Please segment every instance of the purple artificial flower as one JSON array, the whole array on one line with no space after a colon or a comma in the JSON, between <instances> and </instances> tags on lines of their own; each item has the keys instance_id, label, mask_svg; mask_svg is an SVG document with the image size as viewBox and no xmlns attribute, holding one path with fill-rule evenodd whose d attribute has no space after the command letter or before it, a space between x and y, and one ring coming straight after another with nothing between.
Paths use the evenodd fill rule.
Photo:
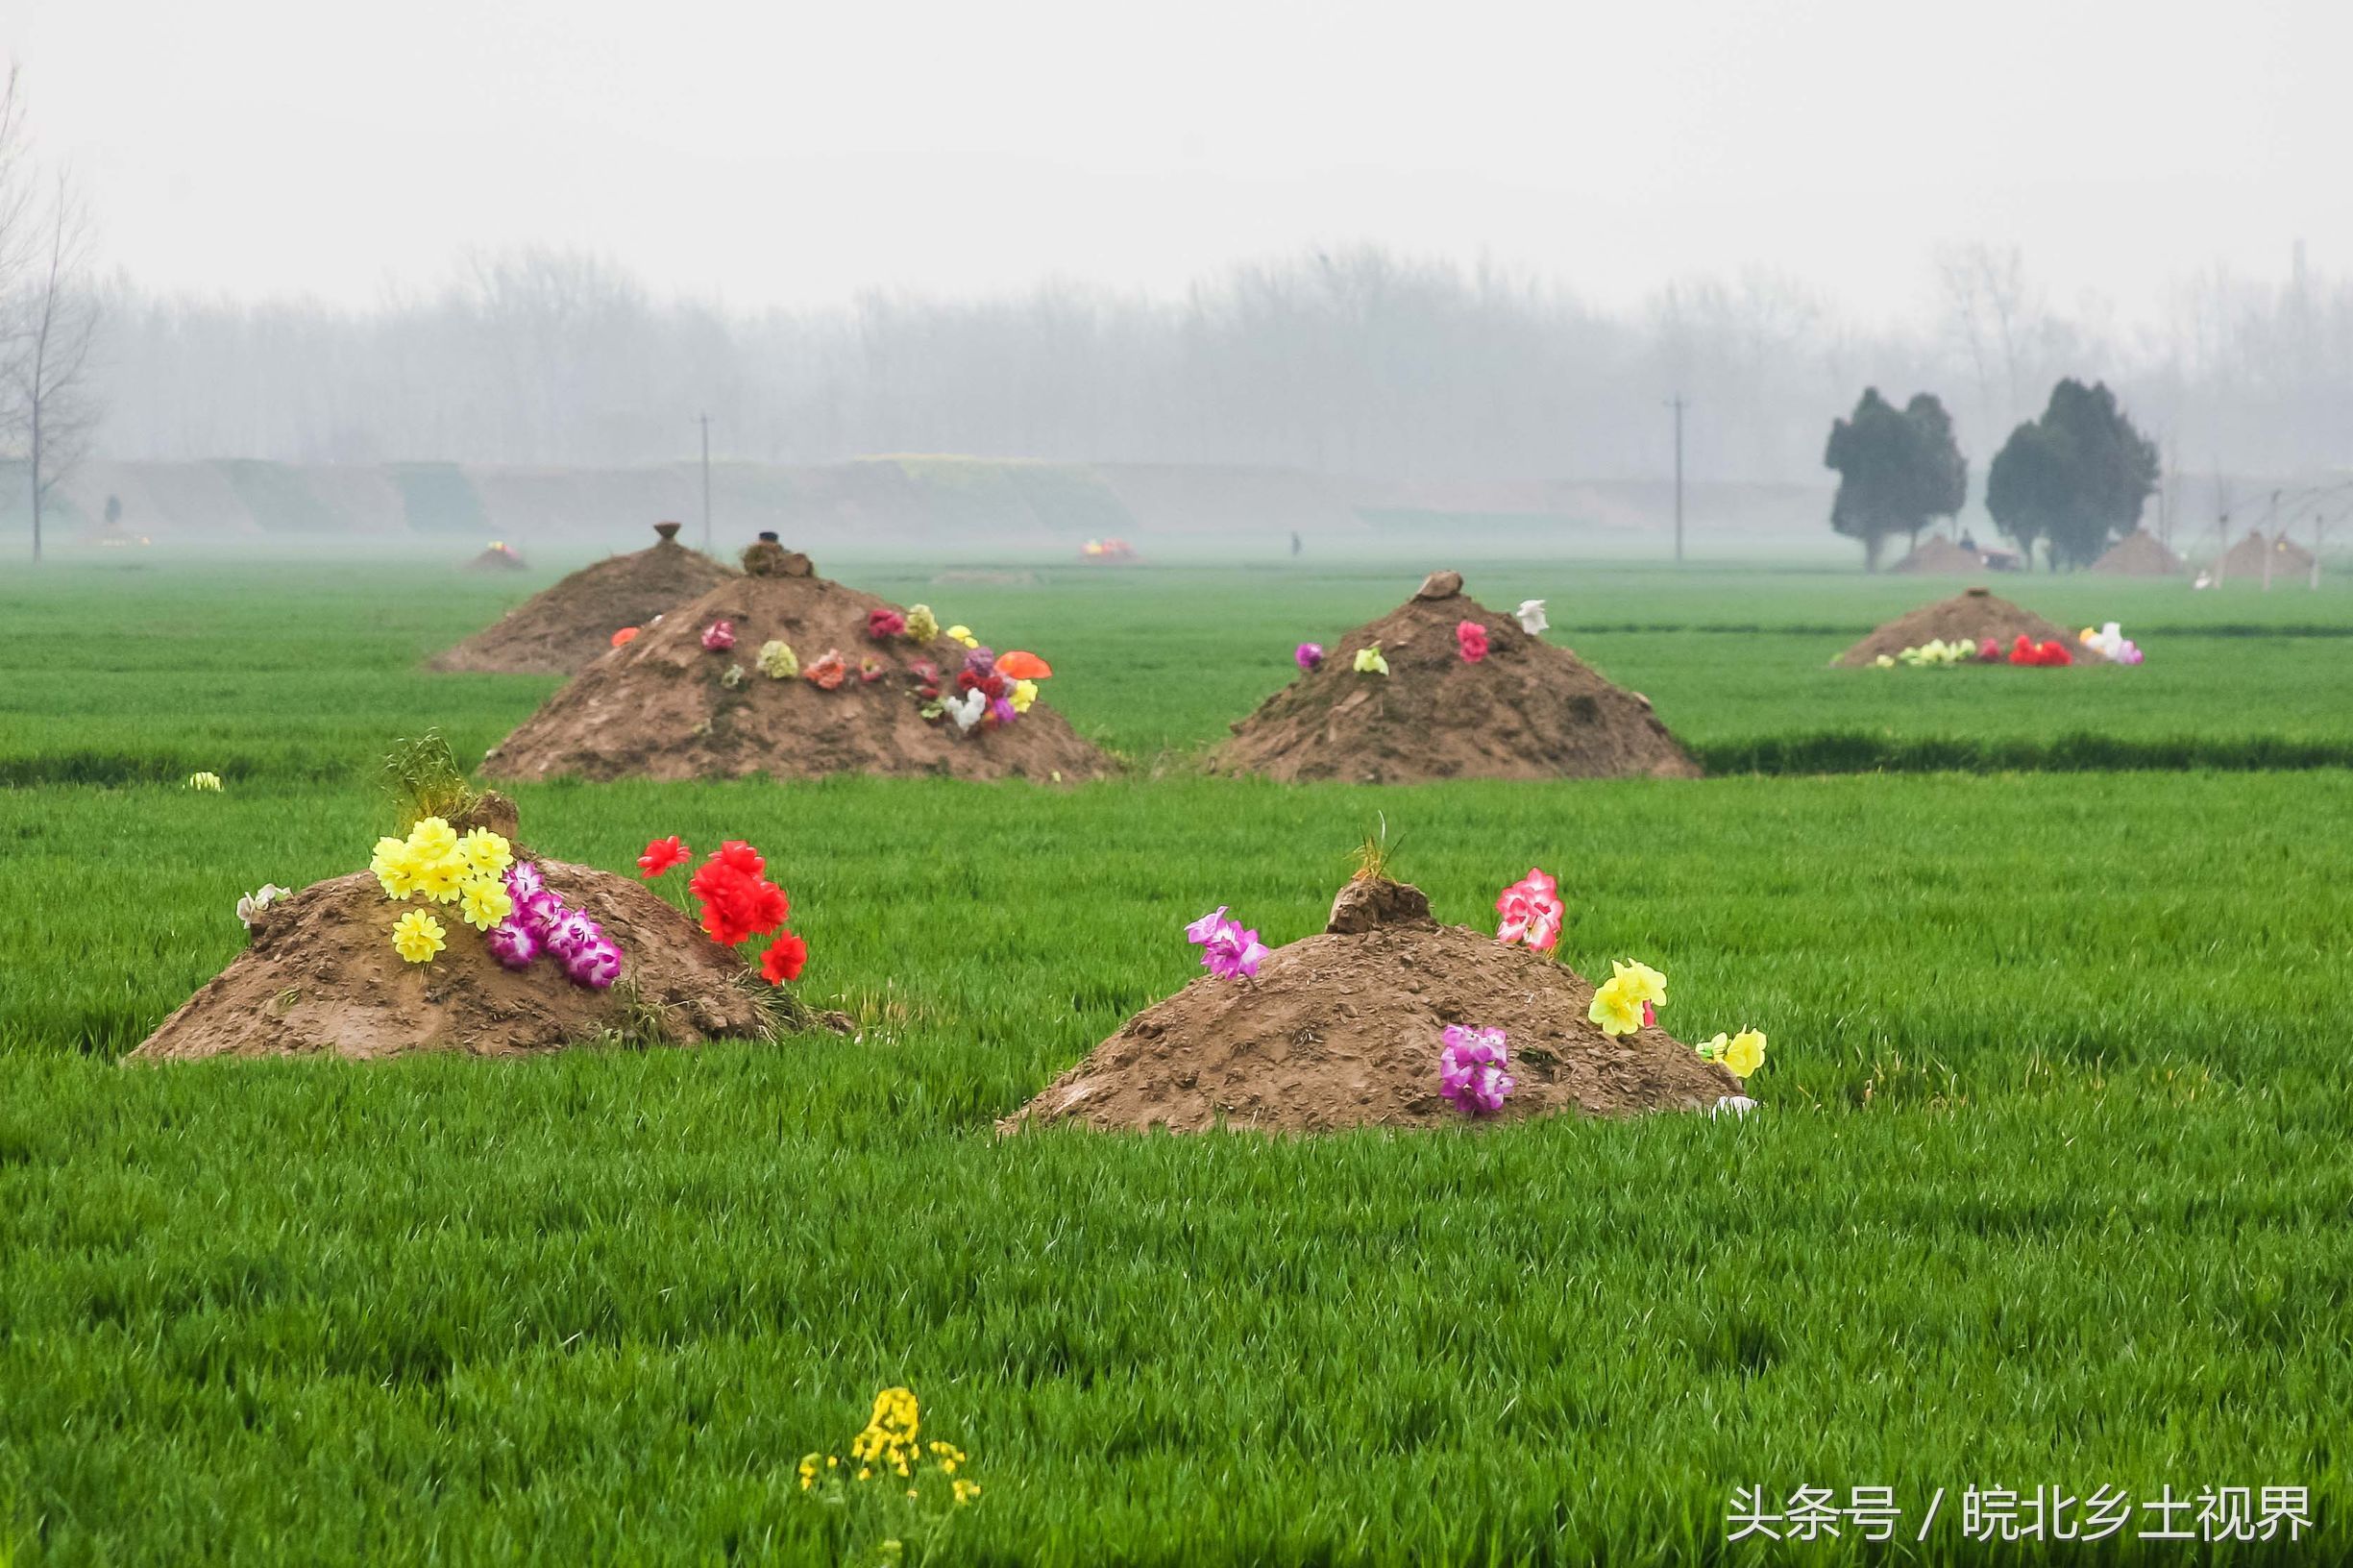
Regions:
<instances>
[{"instance_id":1,"label":"purple artificial flower","mask_svg":"<svg viewBox=\"0 0 2353 1568\"><path fill-rule=\"evenodd\" d=\"M1294 655L1295 661L1302 672L1311 672L1318 668L1325 658L1325 650L1321 645L1311 641L1298 645Z\"/></svg>"},{"instance_id":2,"label":"purple artificial flower","mask_svg":"<svg viewBox=\"0 0 2353 1568\"><path fill-rule=\"evenodd\" d=\"M559 920L569 913L553 892L542 887L535 891L515 895L513 907L508 919L528 931L544 945Z\"/></svg>"},{"instance_id":3,"label":"purple artificial flower","mask_svg":"<svg viewBox=\"0 0 2353 1568\"><path fill-rule=\"evenodd\" d=\"M526 968L539 956L544 944L538 933L511 916L493 926L485 935L485 944L496 961L507 968L519 970Z\"/></svg>"},{"instance_id":4,"label":"purple artificial flower","mask_svg":"<svg viewBox=\"0 0 2353 1568\"><path fill-rule=\"evenodd\" d=\"M965 653L964 668L979 679L986 680L995 673L995 655L993 649L984 645L971 648Z\"/></svg>"},{"instance_id":5,"label":"purple artificial flower","mask_svg":"<svg viewBox=\"0 0 2353 1568\"><path fill-rule=\"evenodd\" d=\"M999 726L1014 723L1018 716L1009 698L991 698L988 710Z\"/></svg>"},{"instance_id":6,"label":"purple artificial flower","mask_svg":"<svg viewBox=\"0 0 2353 1568\"><path fill-rule=\"evenodd\" d=\"M510 896L519 903L531 894L545 891L544 879L534 862L516 861L507 868L505 881Z\"/></svg>"},{"instance_id":7,"label":"purple artificial flower","mask_svg":"<svg viewBox=\"0 0 2353 1568\"><path fill-rule=\"evenodd\" d=\"M1443 1033L1444 1045L1439 1061L1442 1096L1472 1115L1495 1114L1517 1085L1507 1071L1507 1035L1500 1029L1478 1029L1457 1024L1448 1026Z\"/></svg>"},{"instance_id":8,"label":"purple artificial flower","mask_svg":"<svg viewBox=\"0 0 2353 1568\"><path fill-rule=\"evenodd\" d=\"M1186 927L1187 941L1203 947L1202 963L1211 975L1221 980L1257 976L1261 963L1269 953L1255 930L1245 930L1238 921L1225 918L1227 906L1221 907Z\"/></svg>"},{"instance_id":9,"label":"purple artificial flower","mask_svg":"<svg viewBox=\"0 0 2353 1568\"><path fill-rule=\"evenodd\" d=\"M601 926L584 913L567 909L551 925L545 938L547 948L570 968L574 956L604 941Z\"/></svg>"},{"instance_id":10,"label":"purple artificial flower","mask_svg":"<svg viewBox=\"0 0 2353 1568\"><path fill-rule=\"evenodd\" d=\"M601 935L561 957L561 961L569 978L576 984L585 988L601 990L609 988L619 976L624 957L619 947Z\"/></svg>"}]
</instances>

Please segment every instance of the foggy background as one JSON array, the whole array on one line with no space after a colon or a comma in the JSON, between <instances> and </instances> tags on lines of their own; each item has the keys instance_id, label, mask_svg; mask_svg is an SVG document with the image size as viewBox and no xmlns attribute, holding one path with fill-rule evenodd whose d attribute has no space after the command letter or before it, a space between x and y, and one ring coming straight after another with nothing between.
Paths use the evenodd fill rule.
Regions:
<instances>
[{"instance_id":1,"label":"foggy background","mask_svg":"<svg viewBox=\"0 0 2353 1568\"><path fill-rule=\"evenodd\" d=\"M1229 482L1153 509L1117 475L1122 507L1022 505L1036 540L1099 523L1271 534L1352 513L1389 520L1542 515L1652 536L1665 525L1678 394L1696 513L1742 546L1855 551L1828 534L1825 437L1865 387L1942 398L1972 466L1974 514L1986 460L2062 376L2107 380L2163 453L2169 528L2353 464L2353 227L2334 72L2353 41L2353 7L2000 1L1943 13L1847 1L1610 7L1252 5L797 7L415 4L393 16L262 0L218 12L135 0L18 0L0 36L22 75L28 189L70 181L90 336L56 501L74 525L113 498L132 527L304 532L641 527L647 506L677 511L704 428L738 505L821 525L839 485L751 473L899 454L1302 472L1329 478L1308 493ZM425 506L413 468L433 463L577 474L529 505ZM848 508L883 546L906 518L871 498ZM393 502L365 501L344 472L382 471ZM658 466L663 485L633 488L613 471Z\"/></svg>"}]
</instances>

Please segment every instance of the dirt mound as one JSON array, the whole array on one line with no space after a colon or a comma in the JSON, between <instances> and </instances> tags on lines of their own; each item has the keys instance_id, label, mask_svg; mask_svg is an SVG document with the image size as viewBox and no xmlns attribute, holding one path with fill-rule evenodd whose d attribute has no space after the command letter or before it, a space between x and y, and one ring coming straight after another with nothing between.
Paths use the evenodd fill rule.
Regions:
<instances>
[{"instance_id":1,"label":"dirt mound","mask_svg":"<svg viewBox=\"0 0 2353 1568\"><path fill-rule=\"evenodd\" d=\"M1320 1132L1357 1126L1429 1126L1470 1119L1439 1094L1438 1059L1445 1026L1458 1024L1505 1030L1515 1090L1492 1120L1510 1121L1549 1115L1622 1115L1660 1110L1702 1110L1742 1090L1737 1079L1655 1027L1611 1038L1587 1019L1594 988L1550 958L1464 927L1436 925L1418 891L1389 883L1397 896L1356 900L1344 890L1328 931L1273 950L1253 981L1202 978L1138 1016L999 1127L1069 1120L1101 1129L1200 1131L1223 1125L1272 1132Z\"/></svg>"},{"instance_id":2,"label":"dirt mound","mask_svg":"<svg viewBox=\"0 0 2353 1568\"><path fill-rule=\"evenodd\" d=\"M2228 550L2216 563L2214 573L2221 580L2264 580L2267 562L2271 581L2309 574L2314 563L2314 555L2283 535L2271 540L2258 531L2251 532Z\"/></svg>"},{"instance_id":3,"label":"dirt mound","mask_svg":"<svg viewBox=\"0 0 2353 1568\"><path fill-rule=\"evenodd\" d=\"M1890 568L1889 572L1926 575L1968 575L1984 571L1985 562L1982 553L1963 547L1946 536L1933 535Z\"/></svg>"},{"instance_id":4,"label":"dirt mound","mask_svg":"<svg viewBox=\"0 0 2353 1568\"><path fill-rule=\"evenodd\" d=\"M572 574L513 609L496 623L432 659L429 667L440 671L571 674L608 649L613 633L626 626L641 626L734 576L728 568L674 542L677 524L658 525L659 541L648 550L609 558Z\"/></svg>"},{"instance_id":5,"label":"dirt mound","mask_svg":"<svg viewBox=\"0 0 2353 1568\"><path fill-rule=\"evenodd\" d=\"M1434 573L1413 599L1387 616L1349 632L1327 649L1325 658L1232 726L1234 734L1213 756L1216 769L1279 778L1399 783L1457 777L1525 778L1637 776L1696 777L1701 771L1640 697L1610 684L1569 651L1523 631L1513 616L1495 614L1460 593L1460 576ZM1477 664L1463 658L1457 627L1474 621L1485 631L1488 651ZM1377 644L1390 670L1386 677L1354 670L1357 653Z\"/></svg>"},{"instance_id":6,"label":"dirt mound","mask_svg":"<svg viewBox=\"0 0 2353 1568\"><path fill-rule=\"evenodd\" d=\"M2088 570L2101 574L2143 576L2166 576L2181 575L2185 570L2183 562L2153 535L2145 529L2137 528L2104 552Z\"/></svg>"},{"instance_id":7,"label":"dirt mound","mask_svg":"<svg viewBox=\"0 0 2353 1568\"><path fill-rule=\"evenodd\" d=\"M523 1054L582 1042L608 1029L689 1045L719 1037L759 1038L769 1030L765 1011L743 982L747 971L738 955L712 943L692 919L634 880L590 868L539 858L546 883L569 906L588 913L624 950L622 977L609 991L577 987L551 961L517 971L502 968L470 930L457 930L430 964L403 961L388 937L402 905L387 901L375 876L365 870L321 882L272 904L259 915L250 946L172 1015L131 1057L139 1060L324 1054L366 1060L423 1049L493 1056Z\"/></svg>"},{"instance_id":8,"label":"dirt mound","mask_svg":"<svg viewBox=\"0 0 2353 1568\"><path fill-rule=\"evenodd\" d=\"M920 646L900 635L878 642L869 635L869 613L901 608L811 574L805 557L786 552L772 574L732 577L583 669L483 760L485 777L526 780L571 774L591 778L811 777L842 772L1075 781L1111 772L1113 762L1041 700L1012 723L962 732L950 718L924 719L915 663L927 660L940 674L950 698L968 649L943 634ZM809 678L822 654L837 650L848 668L834 690L821 689ZM777 679L762 670L761 649L772 640L787 646L797 670ZM716 652L703 647L705 629L724 621L733 646ZM870 658L876 678L863 679L859 665Z\"/></svg>"},{"instance_id":9,"label":"dirt mound","mask_svg":"<svg viewBox=\"0 0 2353 1568\"><path fill-rule=\"evenodd\" d=\"M1880 655L1892 656L1933 640L1980 642L1991 637L2006 655L2016 637L2022 633L2038 643L2056 640L2067 648L2076 663L2105 663L2097 652L2080 644L2076 633L2061 627L1978 586L1952 598L1923 606L1882 625L1840 655L1835 664L1849 668L1870 667Z\"/></svg>"},{"instance_id":10,"label":"dirt mound","mask_svg":"<svg viewBox=\"0 0 2353 1568\"><path fill-rule=\"evenodd\" d=\"M494 543L469 561L466 569L475 572L517 572L528 569L519 551L502 543Z\"/></svg>"}]
</instances>

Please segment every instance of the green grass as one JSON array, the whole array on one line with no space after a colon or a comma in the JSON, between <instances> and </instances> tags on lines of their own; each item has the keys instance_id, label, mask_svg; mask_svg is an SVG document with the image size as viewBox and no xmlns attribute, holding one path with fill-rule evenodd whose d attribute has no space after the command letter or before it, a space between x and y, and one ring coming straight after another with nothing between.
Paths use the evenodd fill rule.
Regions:
<instances>
[{"instance_id":1,"label":"green grass","mask_svg":"<svg viewBox=\"0 0 2353 1568\"><path fill-rule=\"evenodd\" d=\"M915 780L538 787L521 792L527 831L550 851L620 869L652 834L747 835L771 853L815 952L803 992L870 1019L868 1038L491 1063L114 1065L238 946L237 894L355 869L388 810L364 772L388 738L440 723L464 755L498 738L548 683L420 674L413 659L488 615L508 585L213 578L152 593L66 576L4 591L23 658L0 679L0 757L39 781L0 794L0 1529L26 1562L835 1560L845 1545L792 1485L800 1454L845 1443L879 1385L908 1382L987 1487L950 1543L957 1560L1066 1563L1841 1560L1838 1551L1724 1547L1730 1486L1894 1484L1913 1511L1949 1486L1938 1531L1907 1560L1974 1560L1957 1527L1963 1486L2311 1484L2322 1532L2279 1561L2342 1557L2353 1273L2353 1080L2341 1039L2353 962L2353 775L2343 772L2045 772L1366 790L1143 775L1066 793ZM1300 1140L993 1137L991 1124L1190 968L1178 925L1221 901L1281 942L1311 933L1376 812L1443 917L1471 921L1532 862L1561 874L1572 963L1639 955L1670 973L1678 1033L1769 1029L1762 1116ZM1571 642L1721 743L1893 724L1903 738L2036 737L2074 696L2025 672L1834 674L1818 625L1878 604L1883 582L1673 580L1558 577ZM1338 630L1402 592L1385 577L1201 575L992 590L885 586L1050 653L1066 706L1139 757L1197 744L1280 675L1259 645ZM2194 634L2184 626L2067 721L2118 740L2344 738L2337 632ZM232 773L226 793L82 781L53 765L82 744L164 777L202 765ZM1777 623L1777 632L1577 631L1587 600L1634 625ZM2128 1533L2070 1559L2199 1561ZM2334 627L2349 606L2323 592L2273 625ZM1900 679L1950 705L1869 717ZM1818 728L1773 671L1844 708ZM1762 637L1777 665L1697 652ZM2267 672L2295 689L2243 708Z\"/></svg>"}]
</instances>

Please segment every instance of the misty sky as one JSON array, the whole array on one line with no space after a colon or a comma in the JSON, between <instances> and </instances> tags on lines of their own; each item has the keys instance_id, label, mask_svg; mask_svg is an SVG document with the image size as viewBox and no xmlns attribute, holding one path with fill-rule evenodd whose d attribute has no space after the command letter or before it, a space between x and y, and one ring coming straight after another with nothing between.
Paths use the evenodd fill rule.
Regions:
<instances>
[{"instance_id":1,"label":"misty sky","mask_svg":"<svg viewBox=\"0 0 2353 1568\"><path fill-rule=\"evenodd\" d=\"M1636 302L1667 277L1767 267L1805 280L1855 315L1915 314L1929 307L1933 247L1959 238L2022 244L2029 269L2062 308L2096 289L2129 320L2157 308L2168 282L2220 260L2244 276L2282 277L2298 235L2317 270L2353 271L2353 122L2341 78L2353 42L2348 0L1713 3L1516 4L1028 3L635 4L413 0L395 6L295 0L6 0L0 43L23 63L40 146L79 170L102 220L106 257L150 286L375 302L391 283L431 284L468 246L578 244L630 265L659 289L718 296L737 306L831 304L874 287L957 295L1017 288L1047 275L1167 293L1226 262L1363 239L1544 275L1606 306Z\"/></svg>"}]
</instances>

